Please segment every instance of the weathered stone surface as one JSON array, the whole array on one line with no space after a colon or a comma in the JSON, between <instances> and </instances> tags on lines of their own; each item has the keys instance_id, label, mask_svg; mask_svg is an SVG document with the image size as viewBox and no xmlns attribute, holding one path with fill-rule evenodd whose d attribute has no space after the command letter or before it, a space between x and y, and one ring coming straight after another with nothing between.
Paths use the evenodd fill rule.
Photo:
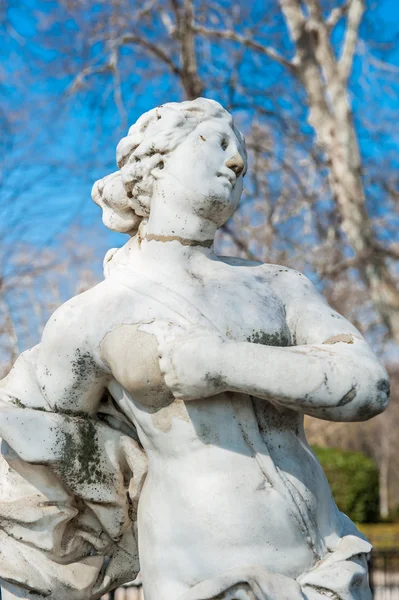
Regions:
<instances>
[{"instance_id":1,"label":"weathered stone surface","mask_svg":"<svg viewBox=\"0 0 399 600\"><path fill-rule=\"evenodd\" d=\"M284 267L216 256L212 248L216 230L232 215L240 199L247 160L244 141L227 112L215 102L203 99L179 104L166 104L143 115L119 144L117 152L119 170L94 185L93 196L108 227L131 235L122 249L108 251L104 263L105 281L61 306L47 324L40 345L22 354L0 386L0 575L5 599L50 597L59 600L97 599L118 585L140 576L145 600L276 600L369 599L366 558L371 546L336 507L322 469L306 441L303 426L304 413L328 420L365 420L381 412L387 404L389 388L386 372L356 328L332 310L304 275Z\"/></svg>"}]
</instances>

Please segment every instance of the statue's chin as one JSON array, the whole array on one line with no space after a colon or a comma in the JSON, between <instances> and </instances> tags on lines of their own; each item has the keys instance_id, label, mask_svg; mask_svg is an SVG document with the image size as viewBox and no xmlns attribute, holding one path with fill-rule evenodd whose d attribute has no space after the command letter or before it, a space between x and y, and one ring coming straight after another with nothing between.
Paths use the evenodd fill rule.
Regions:
<instances>
[{"instance_id":1,"label":"statue's chin","mask_svg":"<svg viewBox=\"0 0 399 600\"><path fill-rule=\"evenodd\" d=\"M238 202L233 198L215 194L213 195L209 195L201 205L196 207L196 215L200 217L205 218L215 223L218 228L224 225L231 217L235 212Z\"/></svg>"}]
</instances>

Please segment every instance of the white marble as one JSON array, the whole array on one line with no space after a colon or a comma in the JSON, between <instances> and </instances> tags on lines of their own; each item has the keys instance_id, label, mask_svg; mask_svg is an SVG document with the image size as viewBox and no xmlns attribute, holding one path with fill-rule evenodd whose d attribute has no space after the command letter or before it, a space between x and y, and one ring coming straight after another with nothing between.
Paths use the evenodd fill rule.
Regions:
<instances>
[{"instance_id":1,"label":"white marble","mask_svg":"<svg viewBox=\"0 0 399 600\"><path fill-rule=\"evenodd\" d=\"M331 308L304 275L285 267L216 256L212 247L216 230L233 214L241 195L247 160L244 140L227 112L214 101L201 99L191 102L166 104L143 115L117 147L118 171L93 185L93 199L103 210L103 221L109 228L130 234L127 244L106 254L104 282L63 304L48 321L40 345L22 354L0 386L1 485L0 490L0 573L6 598L95 599L140 574L145 600L276 600L369 599L366 558L371 547L348 518L337 510L321 467L307 443L303 426L304 414L335 421L366 420L385 410L390 388L385 370L357 329Z\"/></svg>"}]
</instances>

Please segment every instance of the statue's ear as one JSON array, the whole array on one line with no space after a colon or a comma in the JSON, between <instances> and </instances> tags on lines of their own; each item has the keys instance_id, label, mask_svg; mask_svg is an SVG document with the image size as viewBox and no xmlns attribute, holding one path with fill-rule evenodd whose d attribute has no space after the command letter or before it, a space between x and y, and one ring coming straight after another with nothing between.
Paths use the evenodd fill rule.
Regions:
<instances>
[{"instance_id":1,"label":"statue's ear","mask_svg":"<svg viewBox=\"0 0 399 600\"><path fill-rule=\"evenodd\" d=\"M141 221L141 217L136 214L131 205L131 202L123 185L120 172L118 171L107 176L100 180L96 181L92 189L92 198L95 203L100 206L103 212L102 218L104 225L113 231L134 235L136 232Z\"/></svg>"}]
</instances>

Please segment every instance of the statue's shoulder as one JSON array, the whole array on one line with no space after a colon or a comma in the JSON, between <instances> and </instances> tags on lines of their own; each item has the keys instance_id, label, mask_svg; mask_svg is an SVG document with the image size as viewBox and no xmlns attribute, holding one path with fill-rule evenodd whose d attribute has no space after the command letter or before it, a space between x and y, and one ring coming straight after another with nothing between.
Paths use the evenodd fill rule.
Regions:
<instances>
[{"instance_id":1,"label":"statue's shoulder","mask_svg":"<svg viewBox=\"0 0 399 600\"><path fill-rule=\"evenodd\" d=\"M52 314L43 332L43 341L49 344L54 343L66 346L72 346L84 344L86 346L97 345L99 339L109 327L111 323L119 313L120 303L123 302L124 290L106 279L89 289L69 299Z\"/></svg>"},{"instance_id":2,"label":"statue's shoulder","mask_svg":"<svg viewBox=\"0 0 399 600\"><path fill-rule=\"evenodd\" d=\"M58 307L51 317L50 321L57 322L59 326L63 323L67 324L73 321L78 321L82 318L86 318L92 315L94 316L98 309L99 311L102 305L112 293L112 288L106 279L90 288L72 297Z\"/></svg>"},{"instance_id":3,"label":"statue's shoulder","mask_svg":"<svg viewBox=\"0 0 399 600\"><path fill-rule=\"evenodd\" d=\"M268 283L272 288L276 294L278 294L283 301L286 307L291 305L297 308L308 305L309 303L316 304L325 304L325 300L310 279L306 275L295 269L281 265L269 264L263 264L262 270Z\"/></svg>"},{"instance_id":4,"label":"statue's shoulder","mask_svg":"<svg viewBox=\"0 0 399 600\"><path fill-rule=\"evenodd\" d=\"M308 277L302 273L292 268L282 265L274 264L234 257L221 256L220 260L231 266L241 267L253 269L253 274L258 279L264 279L264 283L283 290L301 293L305 290L316 290Z\"/></svg>"},{"instance_id":5,"label":"statue's shoulder","mask_svg":"<svg viewBox=\"0 0 399 600\"><path fill-rule=\"evenodd\" d=\"M245 268L247 273L252 274L255 279L260 283L265 285L265 294L271 293L280 298L286 309L291 307L296 311L311 304L319 306L326 303L325 299L318 291L313 283L306 275L295 269L286 266L232 257L219 257L222 261L231 266Z\"/></svg>"}]
</instances>

